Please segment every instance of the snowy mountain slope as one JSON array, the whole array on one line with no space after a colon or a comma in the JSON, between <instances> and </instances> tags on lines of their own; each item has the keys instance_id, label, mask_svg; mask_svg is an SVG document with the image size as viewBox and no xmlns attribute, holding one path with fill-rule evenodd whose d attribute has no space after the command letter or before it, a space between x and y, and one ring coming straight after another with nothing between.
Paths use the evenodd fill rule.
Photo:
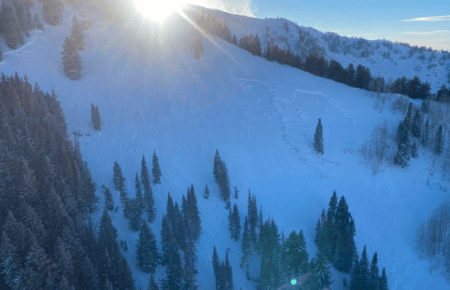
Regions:
<instances>
[{"instance_id":1,"label":"snowy mountain slope","mask_svg":"<svg viewBox=\"0 0 450 290\"><path fill-rule=\"evenodd\" d=\"M114 160L120 164L127 180L127 188L130 195L134 194L134 176L140 169L140 163L143 153L149 163L153 150L157 152L162 170L162 184L153 187L158 218L151 226L158 239L168 191L179 204L189 185L195 185L202 221L203 231L198 246L198 281L202 289L214 289L214 281L211 260L213 246L217 247L222 260L228 247L236 289L254 289L254 283L247 281L239 266L241 256L240 243L232 242L227 231L227 211L218 196L212 173L213 158L216 147L229 170L231 186L240 189L240 197L237 201L243 221L247 205L247 193L250 188L263 208L264 216L273 218L286 235L291 231L303 229L310 258L315 254L314 228L321 209L327 205L333 190L340 196L345 195L356 224L358 253L367 244L369 257L377 250L380 267L386 267L390 289L449 289L446 281L428 272L429 263L418 259L412 245L416 227L442 202L448 200L447 183L441 179L438 167L432 167L432 156L421 148L418 159L411 160L411 166L405 169L387 166L380 174L373 176L370 169L363 163L359 153L362 144L369 139L373 128L387 119L391 135L403 116L388 109L396 96L390 96L381 114L373 109L375 98L372 94L256 57L219 39L213 38L222 50L204 39L204 56L198 60L192 59L192 53L183 49L183 39L173 38L160 48L155 43L165 40L155 38L154 44L148 44L145 39L132 37L133 27L107 23L96 23L86 34L86 49L81 55L84 67L82 80L74 82L64 78L60 56L64 39L70 32L70 11L65 11L62 25L54 28L47 26L45 32L34 32L23 49L4 54L5 61L0 64L0 70L6 74L17 72L22 76L27 74L31 82L37 81L44 90L55 89L62 104L70 132L79 131L83 155L89 164L98 188L98 195L103 198L100 186L104 184L113 190L112 169ZM119 240L126 240L129 248L126 255L138 287L147 288L148 276L137 269L134 249L139 234L130 232L121 212L112 213L113 224L118 228ZM322 158L314 155L311 143L318 118L322 118L324 129L325 153ZM91 127L90 110L91 101L99 107L102 120L102 131L97 133ZM210 200L202 199L205 184L212 190ZM115 205L119 204L118 192L114 192ZM163 267L158 267L158 277L163 274ZM342 285L340 280L335 282L336 290ZM146 48L153 53L144 54Z\"/></svg>"},{"instance_id":2,"label":"snowy mountain slope","mask_svg":"<svg viewBox=\"0 0 450 290\"><path fill-rule=\"evenodd\" d=\"M291 21L282 18L272 19L260 19L237 15L217 10L213 10L190 5L190 9L203 10L218 17L228 23L231 33L235 33L239 40L244 34L257 34L261 40L262 50L266 49L267 43L288 49L300 55L304 61L310 53L315 52L329 60L333 59L341 63L346 68L351 62L355 67L360 64L370 68L373 76L381 76L387 80L405 76L410 79L417 75L422 81L428 81L432 87L431 92L435 93L444 84L448 85L448 75L450 71L450 53L446 51L435 51L428 49L415 47L383 40L370 41L362 38L350 38L333 33L319 31L310 27L304 27Z\"/></svg>"}]
</instances>

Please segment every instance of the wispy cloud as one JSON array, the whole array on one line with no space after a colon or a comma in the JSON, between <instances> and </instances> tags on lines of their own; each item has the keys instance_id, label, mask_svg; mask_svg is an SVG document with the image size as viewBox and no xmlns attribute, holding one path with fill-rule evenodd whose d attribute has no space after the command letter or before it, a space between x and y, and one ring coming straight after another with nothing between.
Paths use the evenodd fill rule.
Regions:
<instances>
[{"instance_id":1,"label":"wispy cloud","mask_svg":"<svg viewBox=\"0 0 450 290\"><path fill-rule=\"evenodd\" d=\"M446 15L448 16L437 16L425 17L421 17L412 19L400 20L405 22L420 21L450 21L450 15Z\"/></svg>"},{"instance_id":2,"label":"wispy cloud","mask_svg":"<svg viewBox=\"0 0 450 290\"><path fill-rule=\"evenodd\" d=\"M427 35L441 33L449 33L450 31L450 30L439 30L435 31L422 32L416 31L409 31L403 32L403 34L408 35Z\"/></svg>"},{"instance_id":3,"label":"wispy cloud","mask_svg":"<svg viewBox=\"0 0 450 290\"><path fill-rule=\"evenodd\" d=\"M255 5L252 2L252 0L232 0L234 1L226 0L189 0L186 2L193 4L203 6L209 8L216 9L228 12L235 14L243 15L251 17L255 17L254 10Z\"/></svg>"}]
</instances>

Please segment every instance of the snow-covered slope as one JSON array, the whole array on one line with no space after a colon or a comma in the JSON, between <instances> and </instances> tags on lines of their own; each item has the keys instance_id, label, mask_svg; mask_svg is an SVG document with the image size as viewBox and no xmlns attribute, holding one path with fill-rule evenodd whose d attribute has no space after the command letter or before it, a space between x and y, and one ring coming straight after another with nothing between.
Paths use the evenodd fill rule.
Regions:
<instances>
[{"instance_id":1,"label":"snow-covered slope","mask_svg":"<svg viewBox=\"0 0 450 290\"><path fill-rule=\"evenodd\" d=\"M84 67L82 80L74 82L64 77L60 55L64 39L70 32L70 11L65 11L62 25L46 28L45 32L35 31L20 50L5 53L0 72L27 74L31 82L36 82L45 90L55 89L62 104L70 132L79 131L83 156L88 161L98 188L98 195L103 198L100 186L104 184L113 190L112 171L114 160L119 163L127 181L128 192L133 196L135 173L140 170L140 161L144 153L148 162L155 149L162 168L162 184L153 186L158 217L151 227L158 237L168 191L177 203L192 183L195 187L204 230L198 244L198 281L202 289L214 289L214 278L211 261L213 246L217 247L222 260L228 247L232 264L235 289L255 289L255 284L246 280L245 273L238 267L241 258L240 243L231 241L227 228L227 211L218 196L212 173L214 152L218 149L229 170L231 187L240 189L240 199L231 201L238 204L243 222L247 206L247 193L250 188L263 208L264 216L273 218L285 234L303 229L310 258L315 254L314 231L317 218L334 190L345 196L356 223L358 253L367 244L369 257L377 250L380 267L386 267L390 289L448 289L448 285L441 277L428 273L429 262L418 260L412 244L416 228L437 206L448 199L447 182L441 180L438 167L433 167L431 155L420 147L418 159L411 160L411 166L404 169L388 166L375 177L362 160L359 151L363 143L370 138L372 128L386 120L392 135L403 115L390 111L390 105L396 96L389 96L382 114L373 109L375 98L371 93L350 87L254 56L219 39L213 39L220 48L204 39L204 56L196 61L192 56L192 51L184 50L184 39L175 37L170 40L153 35L151 43L142 36L133 36L136 26L97 22L85 35L87 49L80 54ZM129 249L125 254L133 271L137 287L147 288L148 277L136 267L135 252L138 233L129 232L122 212L112 213L114 225L118 228L119 240L127 240ZM323 119L325 154L321 157L314 155L312 141L318 117ZM90 113L91 101L99 107L102 121L102 131L97 133L92 129ZM205 184L212 190L210 200L202 199ZM340 289L342 282L335 275L335 289ZM163 267L158 267L158 277L163 274ZM115 203L119 205L119 195L115 192Z\"/></svg>"},{"instance_id":2,"label":"snow-covered slope","mask_svg":"<svg viewBox=\"0 0 450 290\"><path fill-rule=\"evenodd\" d=\"M191 9L203 10L224 20L228 23L231 32L236 34L239 40L244 34L257 34L261 40L262 50L266 49L267 43L288 49L300 55L304 61L310 53L315 52L329 60L333 59L339 62L346 68L351 62L355 67L360 64L370 68L372 75L385 77L386 81L404 76L410 79L417 75L422 81L428 81L431 85L431 92L435 93L444 84L448 85L448 75L450 71L450 53L446 51L436 51L423 47L412 47L406 44L395 43L384 40L378 40L370 41L365 39L341 36L335 33L322 32L310 27L304 27L291 21L281 18L273 19L269 18L263 19L252 18L244 16L231 14L222 11L207 9L191 5Z\"/></svg>"}]
</instances>

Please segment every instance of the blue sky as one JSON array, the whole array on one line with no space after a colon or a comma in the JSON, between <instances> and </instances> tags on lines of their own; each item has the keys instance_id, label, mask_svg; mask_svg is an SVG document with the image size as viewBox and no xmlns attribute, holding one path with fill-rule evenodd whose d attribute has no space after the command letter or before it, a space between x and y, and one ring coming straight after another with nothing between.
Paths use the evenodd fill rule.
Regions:
<instances>
[{"instance_id":1,"label":"blue sky","mask_svg":"<svg viewBox=\"0 0 450 290\"><path fill-rule=\"evenodd\" d=\"M335 32L341 35L361 37L368 39L383 39L411 43L409 44L448 50L450 51L450 0L320 0L206 0L197 0L198 4L248 15L253 15L259 18L273 18L280 17L288 19L304 26L316 28L321 31Z\"/></svg>"}]
</instances>

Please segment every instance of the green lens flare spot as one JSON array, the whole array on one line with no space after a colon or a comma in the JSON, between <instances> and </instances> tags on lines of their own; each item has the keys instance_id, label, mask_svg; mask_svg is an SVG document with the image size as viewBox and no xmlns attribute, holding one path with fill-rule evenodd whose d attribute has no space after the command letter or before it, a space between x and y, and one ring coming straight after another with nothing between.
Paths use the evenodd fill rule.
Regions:
<instances>
[{"instance_id":1,"label":"green lens flare spot","mask_svg":"<svg viewBox=\"0 0 450 290\"><path fill-rule=\"evenodd\" d=\"M296 285L297 284L297 280L296 279L292 279L291 282L292 285Z\"/></svg>"}]
</instances>

